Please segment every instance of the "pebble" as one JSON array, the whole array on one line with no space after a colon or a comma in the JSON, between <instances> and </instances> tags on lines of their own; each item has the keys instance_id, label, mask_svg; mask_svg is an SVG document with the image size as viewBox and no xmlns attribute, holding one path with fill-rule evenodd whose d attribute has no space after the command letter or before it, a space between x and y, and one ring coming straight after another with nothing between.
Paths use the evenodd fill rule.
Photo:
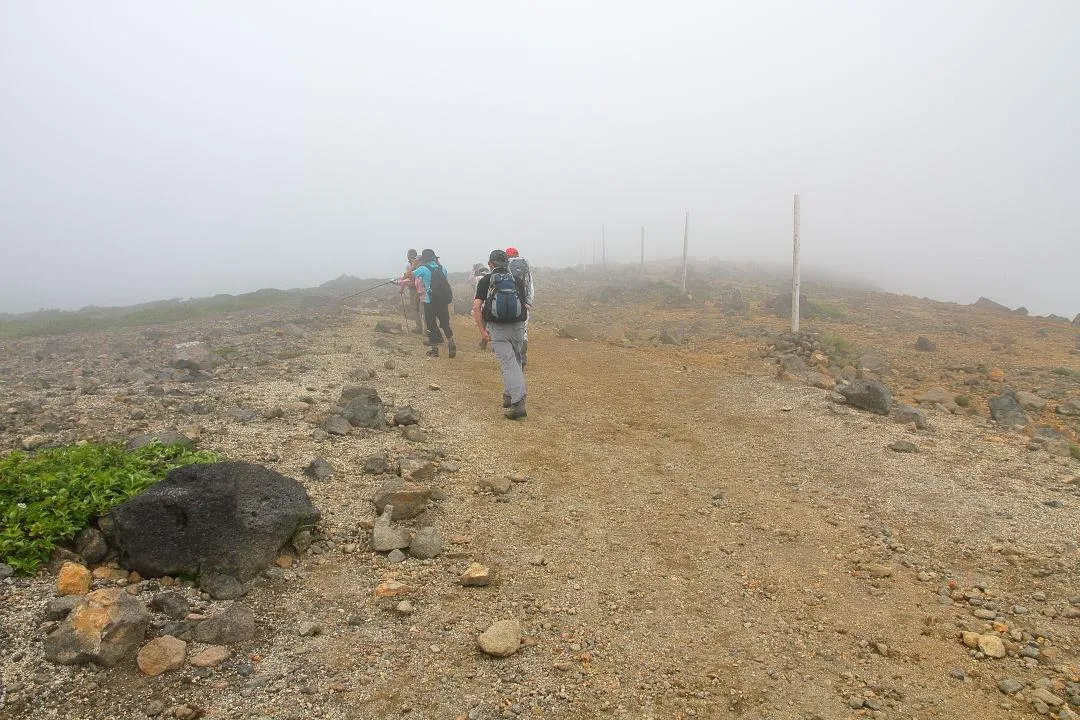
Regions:
<instances>
[{"instance_id":1,"label":"pebble","mask_svg":"<svg viewBox=\"0 0 1080 720\"><path fill-rule=\"evenodd\" d=\"M520 623L516 620L503 620L493 624L479 636L478 643L481 650L486 654L497 657L507 657L517 652L520 647L522 628Z\"/></svg>"},{"instance_id":2,"label":"pebble","mask_svg":"<svg viewBox=\"0 0 1080 720\"><path fill-rule=\"evenodd\" d=\"M492 574L489 568L479 563L474 562L468 566L464 573L460 577L460 585L476 587L490 585L492 578Z\"/></svg>"},{"instance_id":3,"label":"pebble","mask_svg":"<svg viewBox=\"0 0 1080 720\"><path fill-rule=\"evenodd\" d=\"M399 564L403 562L407 559L407 555L399 549L395 549L387 554L387 559L390 564Z\"/></svg>"},{"instance_id":4,"label":"pebble","mask_svg":"<svg viewBox=\"0 0 1080 720\"><path fill-rule=\"evenodd\" d=\"M231 651L227 647L219 645L212 645L195 654L189 661L192 666L199 668L206 668L215 667L223 663L231 657Z\"/></svg>"},{"instance_id":5,"label":"pebble","mask_svg":"<svg viewBox=\"0 0 1080 720\"><path fill-rule=\"evenodd\" d=\"M319 624L313 621L302 621L298 627L298 632L301 637L313 637L321 633L322 628Z\"/></svg>"}]
</instances>

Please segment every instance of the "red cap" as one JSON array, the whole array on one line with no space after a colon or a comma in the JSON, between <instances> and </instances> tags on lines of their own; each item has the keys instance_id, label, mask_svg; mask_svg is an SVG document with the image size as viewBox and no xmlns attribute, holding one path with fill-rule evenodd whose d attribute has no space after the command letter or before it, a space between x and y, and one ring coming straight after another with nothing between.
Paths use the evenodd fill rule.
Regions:
<instances>
[{"instance_id":1,"label":"red cap","mask_svg":"<svg viewBox=\"0 0 1080 720\"><path fill-rule=\"evenodd\" d=\"M517 249L513 247L508 247L505 251L508 257L518 257L519 253Z\"/></svg>"}]
</instances>

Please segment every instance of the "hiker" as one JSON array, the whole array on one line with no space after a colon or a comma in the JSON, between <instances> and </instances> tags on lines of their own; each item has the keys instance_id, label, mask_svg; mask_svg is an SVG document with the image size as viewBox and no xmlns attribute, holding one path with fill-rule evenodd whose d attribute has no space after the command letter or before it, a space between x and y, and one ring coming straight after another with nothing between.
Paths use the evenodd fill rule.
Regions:
<instances>
[{"instance_id":1,"label":"hiker","mask_svg":"<svg viewBox=\"0 0 1080 720\"><path fill-rule=\"evenodd\" d=\"M418 265L412 272L414 277L421 281L424 291L423 301L424 315L427 325L429 350L427 354L432 357L439 357L439 345L443 343L443 334L448 342L448 356L453 359L456 355L456 347L450 322L449 306L453 299L453 293L445 271L434 251L430 249L424 249L420 257Z\"/></svg>"},{"instance_id":2,"label":"hiker","mask_svg":"<svg viewBox=\"0 0 1080 720\"><path fill-rule=\"evenodd\" d=\"M489 268L481 263L475 263L468 279L475 294L476 287L481 278L485 276L489 273Z\"/></svg>"},{"instance_id":3,"label":"hiker","mask_svg":"<svg viewBox=\"0 0 1080 720\"><path fill-rule=\"evenodd\" d=\"M473 302L472 313L482 339L481 346L490 343L499 361L504 385L503 402L506 419L516 420L526 417L526 385L522 367L522 355L525 325L528 315L528 310L524 300L526 290L523 282L514 277L508 266L509 259L505 251L497 249L491 252L488 264L491 272L479 280Z\"/></svg>"},{"instance_id":4,"label":"hiker","mask_svg":"<svg viewBox=\"0 0 1080 720\"><path fill-rule=\"evenodd\" d=\"M508 266L514 276L525 284L524 300L527 310L531 313L534 302L535 287L529 263L525 258L520 256L519 251L514 247L508 247L505 251L509 259ZM526 319L521 354L521 363L523 368L527 365L528 345L528 319Z\"/></svg>"},{"instance_id":5,"label":"hiker","mask_svg":"<svg viewBox=\"0 0 1080 720\"><path fill-rule=\"evenodd\" d=\"M416 249L409 249L407 255L408 265L405 272L398 281L401 293L408 293L406 318L414 323L411 332L418 334L423 334L424 313L418 284L412 273L419 263L419 257Z\"/></svg>"}]
</instances>

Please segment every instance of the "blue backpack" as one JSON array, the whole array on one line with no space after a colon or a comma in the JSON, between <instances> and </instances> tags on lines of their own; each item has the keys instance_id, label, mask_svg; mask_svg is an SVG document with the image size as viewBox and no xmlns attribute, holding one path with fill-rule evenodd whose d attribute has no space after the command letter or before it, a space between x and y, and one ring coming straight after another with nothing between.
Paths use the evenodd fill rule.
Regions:
<instances>
[{"instance_id":1,"label":"blue backpack","mask_svg":"<svg viewBox=\"0 0 1080 720\"><path fill-rule=\"evenodd\" d=\"M483 314L487 321L495 323L514 323L524 321L527 317L527 309L523 300L524 294L520 281L505 267L498 267L493 270L489 276L489 286Z\"/></svg>"}]
</instances>

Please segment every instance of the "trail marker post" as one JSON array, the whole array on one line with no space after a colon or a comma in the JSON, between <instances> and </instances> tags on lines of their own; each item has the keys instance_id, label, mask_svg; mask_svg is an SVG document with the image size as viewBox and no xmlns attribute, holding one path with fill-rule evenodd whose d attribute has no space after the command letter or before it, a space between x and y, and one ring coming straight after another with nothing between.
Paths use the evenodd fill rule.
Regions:
<instances>
[{"instance_id":1,"label":"trail marker post","mask_svg":"<svg viewBox=\"0 0 1080 720\"><path fill-rule=\"evenodd\" d=\"M799 332L800 324L800 305L801 283L800 252L800 196L795 193L793 212L793 262L792 287L791 329L793 333Z\"/></svg>"},{"instance_id":2,"label":"trail marker post","mask_svg":"<svg viewBox=\"0 0 1080 720\"><path fill-rule=\"evenodd\" d=\"M688 234L689 214L687 211L685 215L684 231L683 254L682 290L685 294L687 287L687 275L688 253Z\"/></svg>"}]
</instances>

